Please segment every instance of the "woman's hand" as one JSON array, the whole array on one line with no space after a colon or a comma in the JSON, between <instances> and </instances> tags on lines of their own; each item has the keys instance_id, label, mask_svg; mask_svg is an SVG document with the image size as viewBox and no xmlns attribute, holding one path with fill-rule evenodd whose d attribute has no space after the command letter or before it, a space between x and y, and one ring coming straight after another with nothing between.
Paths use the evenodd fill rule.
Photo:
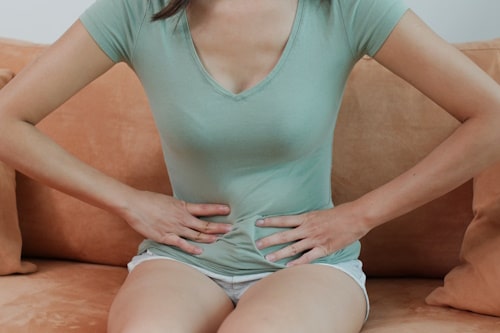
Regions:
<instances>
[{"instance_id":1,"label":"woman's hand","mask_svg":"<svg viewBox=\"0 0 500 333\"><path fill-rule=\"evenodd\" d=\"M177 247L186 252L192 254L202 254L202 249L186 241L186 239L201 243L211 243L217 240L218 235L226 233L231 230L231 224L217 223L200 220L196 216L221 216L230 214L230 209L227 205L215 204L201 204L187 203L166 195L162 194L144 191L136 191L124 216L125 220L138 232L142 235L157 242Z\"/></svg>"},{"instance_id":2,"label":"woman's hand","mask_svg":"<svg viewBox=\"0 0 500 333\"><path fill-rule=\"evenodd\" d=\"M263 249L275 245L292 242L292 244L266 256L266 259L273 262L302 253L304 254L297 259L289 262L286 266L291 266L309 263L316 259L329 255L347 246L367 234L369 230L368 225L359 213L359 210L355 208L353 203L347 203L328 210L313 211L301 215L272 217L257 221L257 227L274 227L293 228L258 240L256 244L259 249Z\"/></svg>"}]
</instances>

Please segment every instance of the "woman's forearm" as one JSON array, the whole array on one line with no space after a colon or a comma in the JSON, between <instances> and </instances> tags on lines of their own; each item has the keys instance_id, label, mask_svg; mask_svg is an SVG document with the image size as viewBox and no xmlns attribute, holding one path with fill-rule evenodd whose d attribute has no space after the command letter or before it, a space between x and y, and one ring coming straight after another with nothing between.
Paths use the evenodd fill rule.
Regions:
<instances>
[{"instance_id":1,"label":"woman's forearm","mask_svg":"<svg viewBox=\"0 0 500 333\"><path fill-rule=\"evenodd\" d=\"M58 41L49 47L34 61L23 68L9 84L0 90L0 159L28 176L89 203L115 213L121 213L127 197L133 190L129 187L107 176L69 154L48 137L40 132L35 126L40 121L81 89L115 65L95 43L81 23L77 21Z\"/></svg>"},{"instance_id":2,"label":"woman's forearm","mask_svg":"<svg viewBox=\"0 0 500 333\"><path fill-rule=\"evenodd\" d=\"M30 177L45 184L68 194L88 203L120 215L126 207L127 198L134 189L108 176L77 159L41 132L30 123L2 116L0 127L0 159Z\"/></svg>"},{"instance_id":3,"label":"woman's forearm","mask_svg":"<svg viewBox=\"0 0 500 333\"><path fill-rule=\"evenodd\" d=\"M415 166L386 184L370 192L358 199L356 203L362 211L366 222L370 229L408 212L445 194L463 184L489 165L500 159L500 109L484 114L480 117L467 120L447 139Z\"/></svg>"}]
</instances>

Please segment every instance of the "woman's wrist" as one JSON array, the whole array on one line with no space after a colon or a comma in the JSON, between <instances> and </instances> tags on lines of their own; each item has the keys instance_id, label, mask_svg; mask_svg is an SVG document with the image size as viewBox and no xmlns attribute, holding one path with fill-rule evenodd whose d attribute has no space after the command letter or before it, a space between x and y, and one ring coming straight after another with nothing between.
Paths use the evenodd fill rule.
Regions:
<instances>
[{"instance_id":1,"label":"woman's wrist","mask_svg":"<svg viewBox=\"0 0 500 333\"><path fill-rule=\"evenodd\" d=\"M126 220L128 220L132 213L133 204L137 199L138 194L140 191L132 187L122 183L121 182L119 186L115 189L114 188L113 194L109 195L110 201L106 202L107 210L116 215Z\"/></svg>"},{"instance_id":2,"label":"woman's wrist","mask_svg":"<svg viewBox=\"0 0 500 333\"><path fill-rule=\"evenodd\" d=\"M381 211L381 206L377 205L373 199L372 195L369 193L349 203L352 207L353 213L354 211L356 215L356 219L365 230L371 230L387 221Z\"/></svg>"}]
</instances>

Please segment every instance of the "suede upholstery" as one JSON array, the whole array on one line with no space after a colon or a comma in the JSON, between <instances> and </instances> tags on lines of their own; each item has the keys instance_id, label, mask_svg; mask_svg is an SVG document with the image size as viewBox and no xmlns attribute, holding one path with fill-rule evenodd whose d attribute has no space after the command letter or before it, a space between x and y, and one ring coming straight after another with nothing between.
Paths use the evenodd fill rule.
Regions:
<instances>
[{"instance_id":1,"label":"suede upholstery","mask_svg":"<svg viewBox=\"0 0 500 333\"><path fill-rule=\"evenodd\" d=\"M468 227L463 241L460 255L462 263L445 276L444 286L436 289L426 298L427 303L434 305L448 305L457 308L500 317L500 290L497 285L500 278L500 162L479 174L474 180L474 195L473 204L474 218Z\"/></svg>"},{"instance_id":2,"label":"suede upholstery","mask_svg":"<svg viewBox=\"0 0 500 333\"><path fill-rule=\"evenodd\" d=\"M0 332L104 332L108 307L126 275L125 264L135 252L141 237L118 218L44 186L18 173L17 180L17 200L25 257L35 258L40 271L32 275L0 277ZM500 326L500 318L427 305L424 300L431 291L441 285L443 276L460 263L459 254L464 233L472 218L472 181L453 192L373 231L362 240L362 256L368 277L368 288L372 302L372 313L362 332L491 332ZM359 62L350 78L335 135L332 191L335 203L351 200L387 181L418 161L457 127L458 122L415 90L367 57ZM118 65L66 103L38 126L76 156L120 180L142 189L171 193L168 177L162 158L159 139L142 90L133 73L125 65ZM0 67L10 68L16 72L43 51L44 45L25 44L9 40L0 40ZM489 42L460 45L461 49L494 77L500 75L500 39Z\"/></svg>"}]
</instances>

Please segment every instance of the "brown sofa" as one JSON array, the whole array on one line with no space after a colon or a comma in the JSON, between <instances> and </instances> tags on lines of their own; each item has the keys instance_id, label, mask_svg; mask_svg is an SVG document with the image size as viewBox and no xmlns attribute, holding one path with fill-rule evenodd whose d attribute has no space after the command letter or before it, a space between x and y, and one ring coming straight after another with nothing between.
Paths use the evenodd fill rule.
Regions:
<instances>
[{"instance_id":1,"label":"brown sofa","mask_svg":"<svg viewBox=\"0 0 500 333\"><path fill-rule=\"evenodd\" d=\"M0 277L0 333L105 332L108 307L127 274L125 265L135 253L141 238L122 221L106 212L83 203L18 174L17 179L17 206L23 242L23 256L38 265L38 272L28 275L13 275ZM364 328L364 333L419 332L500 332L500 318L451 308L427 305L424 300L432 290L443 284L443 277L460 262L459 253L465 231L472 219L473 182L471 181L447 195L424 206L373 231L363 239L362 257L368 277L367 285L371 301L371 314ZM363 58L357 65L350 78L336 130L332 174L332 192L336 203L351 200L391 179L419 160L458 126L458 122L415 90L368 58ZM142 89L132 72L124 65L118 65L82 91L39 124L39 128L81 159L125 182L139 188L167 193L171 191L158 137ZM0 67L9 68L16 72L39 55L46 46L2 39L0 43ZM500 40L459 45L462 50L498 81L500 81Z\"/></svg>"}]
</instances>

